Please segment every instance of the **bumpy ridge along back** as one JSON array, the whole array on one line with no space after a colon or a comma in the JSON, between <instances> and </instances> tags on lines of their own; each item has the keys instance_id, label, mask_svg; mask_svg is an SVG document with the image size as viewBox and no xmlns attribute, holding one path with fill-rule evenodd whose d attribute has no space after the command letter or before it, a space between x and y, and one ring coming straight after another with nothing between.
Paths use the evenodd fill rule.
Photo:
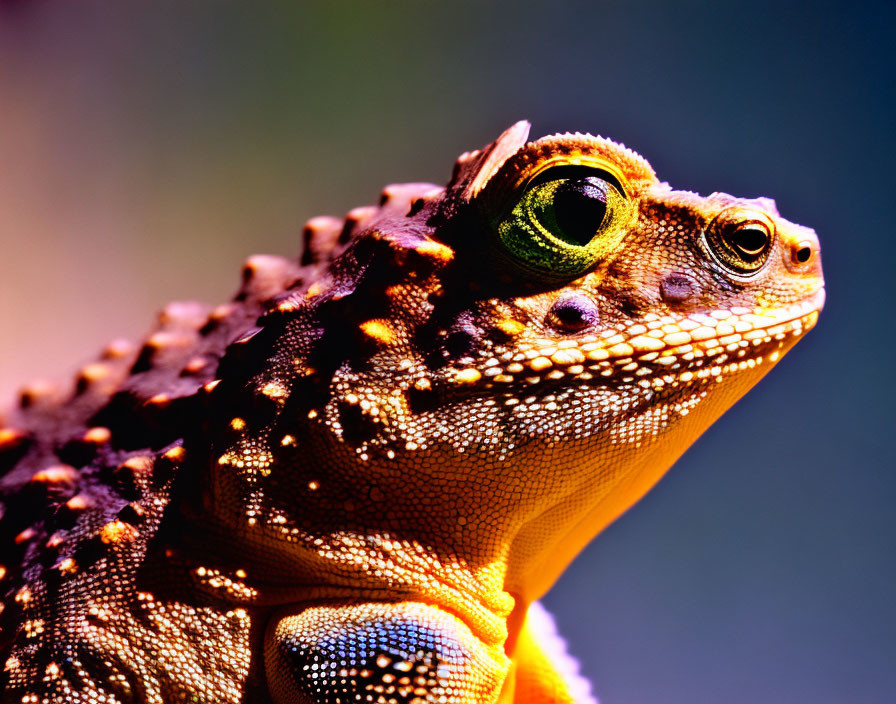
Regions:
<instances>
[{"instance_id":1,"label":"bumpy ridge along back","mask_svg":"<svg viewBox=\"0 0 896 704\"><path fill-rule=\"evenodd\" d=\"M1 566L0 661L7 662L2 682L28 697L28 686L61 673L71 682L82 682L82 696L96 696L105 701L129 701L137 682L116 690L109 676L129 672L128 662L102 664L83 637L83 613L93 608L106 615L137 609L137 572L172 495L176 476L193 474L206 458L188 456L182 445L205 431L213 389L218 385L222 358L239 358L263 316L275 316L308 293L308 287L373 219L406 213L413 202L441 191L430 183L391 185L384 189L379 205L353 209L344 219L321 217L310 219L303 231L303 253L298 261L267 255L251 256L242 269L242 285L231 302L211 308L192 302L172 303L160 312L155 328L138 347L120 339L110 343L96 360L81 367L71 387L39 381L24 388L0 425L0 543L5 562ZM100 606L87 606L96 595L105 593L115 584L115 597ZM53 689L52 681L43 691L64 702L74 694ZM154 645L145 639L135 646L150 654ZM168 672L172 683L186 674ZM239 676L222 665L221 672Z\"/></svg>"}]
</instances>

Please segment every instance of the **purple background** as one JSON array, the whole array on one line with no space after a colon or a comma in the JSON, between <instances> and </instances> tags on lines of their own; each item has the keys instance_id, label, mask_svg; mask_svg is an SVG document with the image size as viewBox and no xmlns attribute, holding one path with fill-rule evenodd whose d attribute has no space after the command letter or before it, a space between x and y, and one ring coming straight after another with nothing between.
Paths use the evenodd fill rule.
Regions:
<instances>
[{"instance_id":1,"label":"purple background","mask_svg":"<svg viewBox=\"0 0 896 704\"><path fill-rule=\"evenodd\" d=\"M376 200L380 187L395 180L445 180L457 153L484 143L517 118L532 119L535 134L572 130L600 132L635 147L677 188L775 197L784 216L818 229L830 296L819 326L765 381L706 435L654 491L585 552L546 599L605 704L892 703L896 689L896 591L893 434L893 308L894 25L894 3L695 2L433 3L404 1L279 3L195 2L0 2L0 395L5 398L32 376L65 379L112 336L140 336L161 304L176 297L224 301L237 285L240 261L252 251L297 254L302 220Z\"/></svg>"}]
</instances>

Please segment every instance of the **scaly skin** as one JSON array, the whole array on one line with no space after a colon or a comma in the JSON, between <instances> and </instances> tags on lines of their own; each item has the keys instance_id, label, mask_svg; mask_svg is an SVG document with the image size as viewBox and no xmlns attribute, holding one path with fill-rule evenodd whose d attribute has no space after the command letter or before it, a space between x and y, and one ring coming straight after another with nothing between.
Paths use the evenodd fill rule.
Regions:
<instances>
[{"instance_id":1,"label":"scaly skin","mask_svg":"<svg viewBox=\"0 0 896 704\"><path fill-rule=\"evenodd\" d=\"M658 181L646 161L618 144L586 135L558 135L527 144L528 124L518 123L485 149L461 156L446 189L419 183L386 188L380 206L353 210L344 222L322 217L308 222L301 261L255 256L246 264L243 287L232 303L208 311L195 304L173 304L140 350L116 342L82 371L73 390L26 389L0 435L4 604L5 702L61 702L552 702L592 701L546 614L535 605L582 546L642 496L706 427L753 385L815 322L824 296L817 239L812 231L780 218L771 200L679 192Z\"/></svg>"}]
</instances>

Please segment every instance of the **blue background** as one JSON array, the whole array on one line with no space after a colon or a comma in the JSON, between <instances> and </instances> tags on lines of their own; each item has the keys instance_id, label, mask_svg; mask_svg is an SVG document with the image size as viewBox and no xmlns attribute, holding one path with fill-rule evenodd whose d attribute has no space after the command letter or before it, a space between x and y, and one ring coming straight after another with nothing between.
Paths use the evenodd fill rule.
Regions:
<instances>
[{"instance_id":1,"label":"blue background","mask_svg":"<svg viewBox=\"0 0 896 704\"><path fill-rule=\"evenodd\" d=\"M223 301L236 286L240 258L257 250L295 255L303 219L375 201L382 184L405 180L444 181L458 152L484 144L517 119L530 118L536 135L571 130L599 132L644 153L661 177L680 189L774 197L784 217L816 228L822 241L829 298L818 327L765 380L700 440L651 494L590 546L545 600L604 703L879 703L896 701L896 590L893 439L893 293L894 3L697 2L316 2L288 4L172 2L133 3L0 2L0 392L8 398L20 383L37 374L63 379L113 335L138 337L160 304L175 297Z\"/></svg>"}]
</instances>

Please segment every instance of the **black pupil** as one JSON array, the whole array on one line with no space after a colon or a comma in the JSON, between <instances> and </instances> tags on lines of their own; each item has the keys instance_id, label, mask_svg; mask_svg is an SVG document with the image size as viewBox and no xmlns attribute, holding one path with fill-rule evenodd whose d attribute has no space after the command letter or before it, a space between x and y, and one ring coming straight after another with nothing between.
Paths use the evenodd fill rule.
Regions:
<instances>
[{"instance_id":1,"label":"black pupil","mask_svg":"<svg viewBox=\"0 0 896 704\"><path fill-rule=\"evenodd\" d=\"M761 227L754 225L748 225L737 229L732 232L730 236L732 244L736 247L740 254L748 258L754 258L760 256L763 252L769 240L768 233Z\"/></svg>"},{"instance_id":2,"label":"black pupil","mask_svg":"<svg viewBox=\"0 0 896 704\"><path fill-rule=\"evenodd\" d=\"M565 180L555 191L553 201L555 217L561 232L557 233L561 238L573 245L585 246L592 240L604 221L607 211L607 192L608 184L600 178L592 176Z\"/></svg>"}]
</instances>

